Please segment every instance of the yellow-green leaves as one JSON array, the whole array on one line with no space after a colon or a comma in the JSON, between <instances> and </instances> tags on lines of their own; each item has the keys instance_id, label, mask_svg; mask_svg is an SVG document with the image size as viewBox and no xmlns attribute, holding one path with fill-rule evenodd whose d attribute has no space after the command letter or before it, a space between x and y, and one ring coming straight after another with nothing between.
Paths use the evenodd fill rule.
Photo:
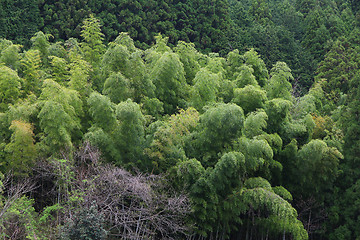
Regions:
<instances>
[{"instance_id":1,"label":"yellow-green leaves","mask_svg":"<svg viewBox=\"0 0 360 240\"><path fill-rule=\"evenodd\" d=\"M249 66L251 66L254 70L253 76L254 75L255 76L258 83L261 87L265 86L266 83L269 76L268 71L264 62L259 56L257 52L252 49L251 50L245 53L244 55L245 63Z\"/></svg>"},{"instance_id":2,"label":"yellow-green leaves","mask_svg":"<svg viewBox=\"0 0 360 240\"><path fill-rule=\"evenodd\" d=\"M82 28L81 35L85 41L81 44L83 51L85 55L85 59L91 63L91 64L95 64L99 63L101 56L104 52L105 51L105 47L103 44L104 35L101 31L101 29L100 20L96 18L92 15L90 15L90 17L84 20Z\"/></svg>"},{"instance_id":3,"label":"yellow-green leaves","mask_svg":"<svg viewBox=\"0 0 360 240\"><path fill-rule=\"evenodd\" d=\"M19 53L21 46L22 45L11 44L11 43L3 49L0 48L0 63L3 63L8 67L14 70L18 69L19 65L19 60L20 58Z\"/></svg>"},{"instance_id":4,"label":"yellow-green leaves","mask_svg":"<svg viewBox=\"0 0 360 240\"><path fill-rule=\"evenodd\" d=\"M245 114L256 110L257 109L264 108L265 102L267 100L266 93L265 91L260 88L261 87L250 85L245 86L247 87L241 88L235 88L234 91L234 95L233 102L240 106L243 110L244 110Z\"/></svg>"},{"instance_id":5,"label":"yellow-green leaves","mask_svg":"<svg viewBox=\"0 0 360 240\"><path fill-rule=\"evenodd\" d=\"M183 64L185 73L185 76L187 83L191 85L194 78L197 72L199 71L200 67L198 60L200 53L195 49L194 44L190 43L186 43L180 40L174 50L179 55L180 59L180 60Z\"/></svg>"},{"instance_id":6,"label":"yellow-green leaves","mask_svg":"<svg viewBox=\"0 0 360 240\"><path fill-rule=\"evenodd\" d=\"M49 56L50 62L50 66L51 72L53 79L61 85L65 85L69 77L69 71L68 73L69 67L67 61L63 58L62 58L55 56L51 56L50 58Z\"/></svg>"},{"instance_id":7,"label":"yellow-green leaves","mask_svg":"<svg viewBox=\"0 0 360 240\"><path fill-rule=\"evenodd\" d=\"M243 129L244 121L244 114L242 109L238 106L234 104L219 104L208 108L204 114L200 118L200 122L197 128L197 132L194 133L194 140L191 144L195 151L193 156L199 159L203 159L204 166L214 166L215 162L217 159L217 155L226 149L231 147L235 139L241 136L241 130Z\"/></svg>"},{"instance_id":8,"label":"yellow-green leaves","mask_svg":"<svg viewBox=\"0 0 360 240\"><path fill-rule=\"evenodd\" d=\"M235 148L238 151L244 154L246 162L246 167L248 171L255 171L263 165L265 164L268 165L273 161L273 153L272 149L267 141L263 139L250 139L243 137L242 137L237 140Z\"/></svg>"},{"instance_id":9,"label":"yellow-green leaves","mask_svg":"<svg viewBox=\"0 0 360 240\"><path fill-rule=\"evenodd\" d=\"M89 96L89 97L87 102L89 106L89 112L94 122L93 125L97 127L99 127L103 129L107 132L113 131L116 127L117 123L115 115L115 105L111 102L109 98L98 93L94 92Z\"/></svg>"},{"instance_id":10,"label":"yellow-green leaves","mask_svg":"<svg viewBox=\"0 0 360 240\"><path fill-rule=\"evenodd\" d=\"M70 90L60 86L59 84L51 80L46 80L40 98L42 105L41 109L38 115L40 122L40 126L44 133L42 137L42 141L50 151L58 151L62 149L71 149L73 146L72 137L80 128L80 120L79 118L82 114L82 103L77 92L73 90Z\"/></svg>"},{"instance_id":11,"label":"yellow-green leaves","mask_svg":"<svg viewBox=\"0 0 360 240\"><path fill-rule=\"evenodd\" d=\"M267 95L269 99L280 98L291 101L292 96L291 94L292 86L289 80L293 80L293 77L291 73L291 69L288 67L286 63L282 62L277 62L271 70L271 77L265 88L267 91Z\"/></svg>"},{"instance_id":12,"label":"yellow-green leaves","mask_svg":"<svg viewBox=\"0 0 360 240\"><path fill-rule=\"evenodd\" d=\"M0 111L4 111L8 109L7 108L8 104L15 103L19 97L20 95L20 89L21 85L20 83L20 79L15 71L5 66L0 66Z\"/></svg>"},{"instance_id":13,"label":"yellow-green leaves","mask_svg":"<svg viewBox=\"0 0 360 240\"><path fill-rule=\"evenodd\" d=\"M160 170L164 171L169 168L176 165L180 161L182 161L186 159L185 153L183 149L184 147L186 138L190 135L197 125L199 120L199 114L194 108L190 108L186 110L180 110L178 114L174 114L170 116L168 120L163 122L156 122L151 125L150 128L156 128L155 132L153 133L152 140L149 147L145 149L145 154L152 160L152 164L157 172L160 168Z\"/></svg>"},{"instance_id":14,"label":"yellow-green leaves","mask_svg":"<svg viewBox=\"0 0 360 240\"><path fill-rule=\"evenodd\" d=\"M44 34L44 33L40 31L36 33L35 34L31 39L30 39L32 43L32 48L39 51L43 62L47 62L48 60L47 58L49 53L48 47L49 49L50 44L48 41L51 36L52 38L52 35L50 34Z\"/></svg>"},{"instance_id":15,"label":"yellow-green leaves","mask_svg":"<svg viewBox=\"0 0 360 240\"><path fill-rule=\"evenodd\" d=\"M37 97L40 93L40 89L42 84L42 76L40 68L42 63L41 58L40 51L38 50L28 50L21 61L22 68L21 68L23 76L24 81L24 85L23 87L25 94L33 93L37 95Z\"/></svg>"},{"instance_id":16,"label":"yellow-green leaves","mask_svg":"<svg viewBox=\"0 0 360 240\"><path fill-rule=\"evenodd\" d=\"M117 104L129 98L133 95L133 92L130 85L130 81L123 75L120 73L112 73L106 80L104 84L103 94L109 97L113 103Z\"/></svg>"},{"instance_id":17,"label":"yellow-green leaves","mask_svg":"<svg viewBox=\"0 0 360 240\"><path fill-rule=\"evenodd\" d=\"M116 107L116 116L119 122L119 128L117 132L116 131L115 141L121 154L124 163L127 164L140 165L139 163L142 155L142 151L144 140L144 125L145 121L144 117L141 112L140 107L138 104L129 99L125 101L120 103Z\"/></svg>"},{"instance_id":18,"label":"yellow-green leaves","mask_svg":"<svg viewBox=\"0 0 360 240\"><path fill-rule=\"evenodd\" d=\"M217 100L217 94L219 90L221 78L220 74L211 73L207 68L202 68L197 72L195 77L193 81L194 85L191 94L191 103L197 110L201 111L204 106L208 104L215 103Z\"/></svg>"},{"instance_id":19,"label":"yellow-green leaves","mask_svg":"<svg viewBox=\"0 0 360 240\"><path fill-rule=\"evenodd\" d=\"M182 107L183 105L182 100L186 95L187 86L185 78L185 74L183 66L177 54L168 52L165 52L161 57L156 63L150 74L150 78L152 82L156 87L155 93L157 98L164 103L164 107L165 113L173 113L178 106Z\"/></svg>"},{"instance_id":20,"label":"yellow-green leaves","mask_svg":"<svg viewBox=\"0 0 360 240\"><path fill-rule=\"evenodd\" d=\"M339 164L339 160L343 158L342 154L335 148L327 146L327 145L324 141L315 139L311 141L300 149L298 153L297 165L297 169L300 179L300 183L311 192L316 192L327 188L335 180L338 173Z\"/></svg>"},{"instance_id":21,"label":"yellow-green leaves","mask_svg":"<svg viewBox=\"0 0 360 240\"><path fill-rule=\"evenodd\" d=\"M34 164L37 156L37 150L34 141L33 127L31 124L21 121L12 121L10 128L11 132L12 130L11 142L5 146L6 158L6 167L7 171L12 171L13 176L22 177L27 176L31 172L31 168Z\"/></svg>"},{"instance_id":22,"label":"yellow-green leaves","mask_svg":"<svg viewBox=\"0 0 360 240\"><path fill-rule=\"evenodd\" d=\"M101 64L104 69L104 72L108 74L111 72L120 72L125 73L126 71L129 67L129 63L130 53L126 46L115 43L112 43L105 53L102 57L102 61Z\"/></svg>"},{"instance_id":23,"label":"yellow-green leaves","mask_svg":"<svg viewBox=\"0 0 360 240\"><path fill-rule=\"evenodd\" d=\"M236 87L241 88L242 88L248 85L258 86L258 82L256 80L255 76L253 75L254 73L254 69L251 67L245 64L240 67L239 67L238 71L240 71L237 76L235 80L235 83Z\"/></svg>"},{"instance_id":24,"label":"yellow-green leaves","mask_svg":"<svg viewBox=\"0 0 360 240\"><path fill-rule=\"evenodd\" d=\"M255 137L255 136L263 134L265 129L266 129L268 117L265 111L261 110L258 110L258 111L250 113L247 117L244 124L244 128L243 132L246 137L251 138Z\"/></svg>"},{"instance_id":25,"label":"yellow-green leaves","mask_svg":"<svg viewBox=\"0 0 360 240\"><path fill-rule=\"evenodd\" d=\"M289 114L292 104L290 101L279 98L275 99L273 99L265 103L265 110L268 116L268 129L270 133L280 132L279 131L283 123L289 120L290 115Z\"/></svg>"}]
</instances>

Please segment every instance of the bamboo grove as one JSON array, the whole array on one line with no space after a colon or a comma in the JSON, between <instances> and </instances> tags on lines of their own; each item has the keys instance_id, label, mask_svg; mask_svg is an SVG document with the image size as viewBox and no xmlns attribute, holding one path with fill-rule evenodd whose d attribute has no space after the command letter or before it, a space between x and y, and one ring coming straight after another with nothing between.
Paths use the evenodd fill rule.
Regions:
<instances>
[{"instance_id":1,"label":"bamboo grove","mask_svg":"<svg viewBox=\"0 0 360 240\"><path fill-rule=\"evenodd\" d=\"M233 50L223 56L213 52L203 53L197 51L194 44L182 41L168 45L168 36L155 35L156 42L145 50L138 48L129 34L123 32L106 45L99 20L92 15L83 21L80 32L81 38L70 38L60 42L51 41L52 35L39 31L31 37L29 49L5 39L0 40L0 235L6 239L271 239L356 239L359 235L359 148L359 50L356 27L352 33L353 37L337 39L319 63L313 84L306 94L298 94L292 70L284 61L277 61L270 68L253 48L245 51Z\"/></svg>"}]
</instances>

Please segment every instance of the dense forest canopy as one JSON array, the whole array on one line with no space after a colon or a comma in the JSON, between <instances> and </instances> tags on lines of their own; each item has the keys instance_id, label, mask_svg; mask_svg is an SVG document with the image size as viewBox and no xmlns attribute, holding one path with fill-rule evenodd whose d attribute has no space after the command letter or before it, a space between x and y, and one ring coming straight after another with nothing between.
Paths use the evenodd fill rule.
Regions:
<instances>
[{"instance_id":1,"label":"dense forest canopy","mask_svg":"<svg viewBox=\"0 0 360 240\"><path fill-rule=\"evenodd\" d=\"M2 0L0 4L0 103L0 236L5 239L294 239L358 239L360 235L360 158L360 139L359 98L360 71L359 6L358 1L274 0L123 1L118 0L54 1Z\"/></svg>"},{"instance_id":2,"label":"dense forest canopy","mask_svg":"<svg viewBox=\"0 0 360 240\"><path fill-rule=\"evenodd\" d=\"M341 36L348 36L358 24L359 16L359 5L357 1L345 0L327 0L323 1L313 0L258 0L254 1L244 0L170 0L153 1L135 0L128 1L120 0L82 0L72 1L64 0L58 1L2 0L0 11L0 37L9 39L28 48L31 44L30 39L36 32L41 31L47 34L51 34L51 41L65 41L70 38L80 38L83 19L92 14L101 21L105 43L113 41L120 32L128 32L138 48L145 49L154 44L156 35L160 33L169 38L169 45L174 46L179 41L192 42L198 50L204 53L217 52L223 57L230 51L239 48L241 52L254 48L261 56L269 69L278 61L285 61L293 71L294 81L299 87L303 94L311 87L317 66L329 49L331 43Z\"/></svg>"}]
</instances>

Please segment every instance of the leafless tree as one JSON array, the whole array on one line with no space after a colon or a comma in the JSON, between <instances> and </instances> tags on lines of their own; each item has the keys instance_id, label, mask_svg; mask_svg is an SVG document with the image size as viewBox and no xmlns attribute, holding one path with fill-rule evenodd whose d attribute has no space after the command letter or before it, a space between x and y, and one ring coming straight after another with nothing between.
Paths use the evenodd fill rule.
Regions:
<instances>
[{"instance_id":1,"label":"leafless tree","mask_svg":"<svg viewBox=\"0 0 360 240\"><path fill-rule=\"evenodd\" d=\"M94 200L97 203L100 213L104 215L109 225L109 233L115 237L120 237L123 239L173 239L178 236L185 235L189 229L185 221L186 217L190 212L190 204L189 200L185 194L178 194L171 191L167 183L162 176L148 175L139 173L134 175L123 169L108 165L103 166L99 165L99 153L88 145L85 145L77 156L80 160L78 176L78 186L84 194L84 203L88 208Z\"/></svg>"},{"instance_id":2,"label":"leafless tree","mask_svg":"<svg viewBox=\"0 0 360 240\"><path fill-rule=\"evenodd\" d=\"M298 209L298 217L299 219L303 224L308 233L309 237L309 239L312 239L312 235L321 229L323 223L327 218L327 213L325 209L321 207L314 197L309 197L311 198L303 199L301 198L297 200L295 204L297 209Z\"/></svg>"},{"instance_id":3,"label":"leafless tree","mask_svg":"<svg viewBox=\"0 0 360 240\"><path fill-rule=\"evenodd\" d=\"M188 198L185 194L172 191L164 177L139 173L133 174L125 170L109 164L105 165L100 163L100 152L89 144L85 142L74 155L70 157L64 153L61 157L68 161L60 161L56 160L49 163L43 163L37 170L39 176L49 179L53 179L55 183L52 194L53 202L67 204L69 198L76 192L83 201L78 202L78 206L69 206L65 207L63 212L57 218L59 223L63 223L75 216L73 211L82 208L88 208L95 202L98 208L99 213L104 217L109 238L120 239L178 239L187 235L190 227L186 222L186 218L191 210L190 202Z\"/></svg>"}]
</instances>

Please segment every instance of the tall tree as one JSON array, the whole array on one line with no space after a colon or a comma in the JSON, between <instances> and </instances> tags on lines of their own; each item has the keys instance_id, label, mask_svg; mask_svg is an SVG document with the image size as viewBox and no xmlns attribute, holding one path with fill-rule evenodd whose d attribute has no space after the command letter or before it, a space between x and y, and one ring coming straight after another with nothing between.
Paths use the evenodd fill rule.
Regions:
<instances>
[{"instance_id":1,"label":"tall tree","mask_svg":"<svg viewBox=\"0 0 360 240\"><path fill-rule=\"evenodd\" d=\"M232 146L234 140L240 136L243 128L244 120L244 114L242 108L234 104L224 104L222 103L208 108L204 114L200 118L200 122L197 127L197 131L193 134L194 139L189 144L190 157L195 157L201 161L204 166L214 166L217 160L218 153L221 153Z\"/></svg>"},{"instance_id":2,"label":"tall tree","mask_svg":"<svg viewBox=\"0 0 360 240\"><path fill-rule=\"evenodd\" d=\"M80 128L80 117L82 114L82 104L78 92L61 87L59 84L51 80L45 80L40 98L41 104L41 109L38 115L40 122L40 126L43 132L41 137L42 147L47 154L52 153L57 153L61 150L73 150L73 143L81 137Z\"/></svg>"},{"instance_id":3,"label":"tall tree","mask_svg":"<svg viewBox=\"0 0 360 240\"><path fill-rule=\"evenodd\" d=\"M34 143L35 142L34 138L33 127L31 124L24 122L14 120L11 125L10 129L13 133L11 137L11 142L5 146L6 158L6 167L7 171L12 171L12 174L17 177L24 177L31 173L31 167L34 166L37 155L37 151L36 147Z\"/></svg>"},{"instance_id":4,"label":"tall tree","mask_svg":"<svg viewBox=\"0 0 360 240\"><path fill-rule=\"evenodd\" d=\"M157 98L164 103L164 107L165 113L173 113L177 107L183 107L182 99L186 96L187 87L183 65L180 60L178 55L174 53L166 52L157 60L155 65L151 71L150 77L153 83L156 87L155 93Z\"/></svg>"},{"instance_id":5,"label":"tall tree","mask_svg":"<svg viewBox=\"0 0 360 240\"><path fill-rule=\"evenodd\" d=\"M101 31L101 27L100 20L96 18L92 15L90 15L90 17L84 20L81 33L81 37L85 40L84 41L81 45L85 56L85 60L86 60L91 63L95 67L99 64L101 57L105 50L105 47L103 43L104 38L104 34Z\"/></svg>"},{"instance_id":6,"label":"tall tree","mask_svg":"<svg viewBox=\"0 0 360 240\"><path fill-rule=\"evenodd\" d=\"M20 79L15 71L9 68L4 66L0 66L0 111L3 111L2 112L7 110L8 104L15 103L20 95L20 88L21 86Z\"/></svg>"}]
</instances>

